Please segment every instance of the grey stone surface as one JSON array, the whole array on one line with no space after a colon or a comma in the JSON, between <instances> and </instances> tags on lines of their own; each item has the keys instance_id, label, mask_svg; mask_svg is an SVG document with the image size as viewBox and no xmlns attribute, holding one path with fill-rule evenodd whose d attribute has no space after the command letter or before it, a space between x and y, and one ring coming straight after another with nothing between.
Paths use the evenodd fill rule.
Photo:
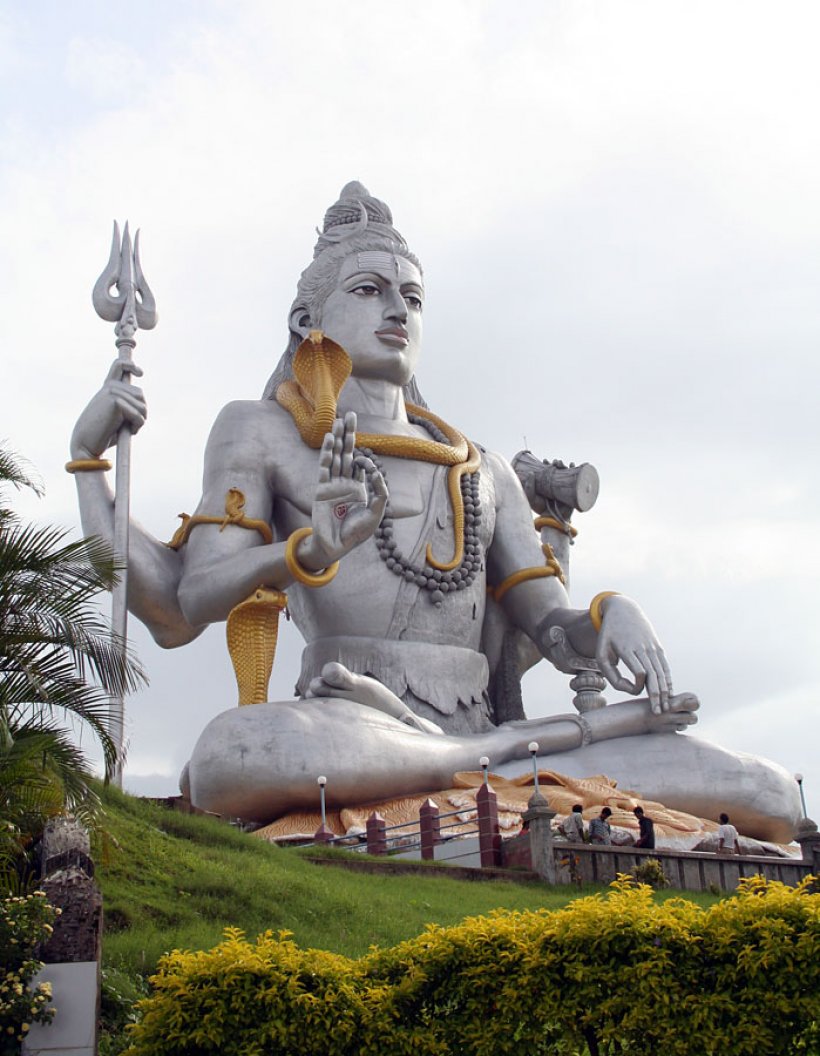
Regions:
<instances>
[{"instance_id":1,"label":"grey stone surface","mask_svg":"<svg viewBox=\"0 0 820 1056\"><path fill-rule=\"evenodd\" d=\"M798 824L795 838L801 849L803 859L811 868L816 875L820 876L820 832L816 823L811 819L804 817Z\"/></svg>"},{"instance_id":2,"label":"grey stone surface","mask_svg":"<svg viewBox=\"0 0 820 1056\"><path fill-rule=\"evenodd\" d=\"M57 1011L52 1023L32 1025L22 1049L23 1056L95 1056L99 989L99 964L95 961L64 964L46 964L34 978L32 985L48 981L52 986L52 1005Z\"/></svg>"},{"instance_id":3,"label":"grey stone surface","mask_svg":"<svg viewBox=\"0 0 820 1056\"><path fill-rule=\"evenodd\" d=\"M74 866L54 873L43 881L41 886L50 904L60 909L61 913L51 937L41 952L42 960L58 963L82 962L100 959L102 930L102 895L94 880L88 877L81 868Z\"/></svg>"},{"instance_id":4,"label":"grey stone surface","mask_svg":"<svg viewBox=\"0 0 820 1056\"><path fill-rule=\"evenodd\" d=\"M76 851L86 855L90 855L90 838L87 829L78 821L72 817L58 816L50 819L45 826L42 839L42 859L44 863L53 857L71 851Z\"/></svg>"},{"instance_id":5,"label":"grey stone surface","mask_svg":"<svg viewBox=\"0 0 820 1056\"><path fill-rule=\"evenodd\" d=\"M552 823L556 813L550 808L546 798L535 792L529 801L527 810L522 816L522 821L527 825L530 837L531 866L545 882L552 884L556 883L555 849L552 830Z\"/></svg>"}]
</instances>

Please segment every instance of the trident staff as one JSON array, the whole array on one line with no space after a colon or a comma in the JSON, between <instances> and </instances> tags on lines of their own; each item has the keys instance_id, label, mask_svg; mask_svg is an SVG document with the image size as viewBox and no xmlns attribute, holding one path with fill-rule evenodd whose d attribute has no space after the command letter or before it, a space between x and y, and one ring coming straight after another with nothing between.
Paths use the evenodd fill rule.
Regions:
<instances>
[{"instance_id":1,"label":"trident staff","mask_svg":"<svg viewBox=\"0 0 820 1056\"><path fill-rule=\"evenodd\" d=\"M132 245L127 221L121 239L119 227L115 220L109 261L93 288L92 300L97 314L104 320L115 323L115 343L120 361L124 367L132 365L137 329L150 330L156 325L157 315L155 301L141 269L139 254L139 230ZM121 566L119 578L113 590L112 611L112 625L125 651L127 640L127 570L129 526L131 429L127 423L121 426L117 435L115 500L114 507L114 549ZM112 731L118 753L113 779L116 786L122 788L124 724L124 698L122 694L111 705ZM130 370L124 369L122 381L130 382Z\"/></svg>"}]
</instances>

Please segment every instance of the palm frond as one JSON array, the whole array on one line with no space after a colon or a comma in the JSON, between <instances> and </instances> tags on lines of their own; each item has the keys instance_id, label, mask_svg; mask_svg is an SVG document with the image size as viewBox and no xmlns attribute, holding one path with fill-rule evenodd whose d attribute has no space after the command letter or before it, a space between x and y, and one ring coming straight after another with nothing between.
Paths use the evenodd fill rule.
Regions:
<instances>
[{"instance_id":1,"label":"palm frond","mask_svg":"<svg viewBox=\"0 0 820 1056\"><path fill-rule=\"evenodd\" d=\"M147 682L141 666L125 641L113 633L108 622L92 610L82 618L68 622L47 613L30 614L23 624L11 620L0 633L0 673L14 671L69 659L79 677L101 686L111 695L116 696L135 691Z\"/></svg>"},{"instance_id":2,"label":"palm frond","mask_svg":"<svg viewBox=\"0 0 820 1056\"><path fill-rule=\"evenodd\" d=\"M0 589L10 595L20 592L25 596L40 597L45 600L59 601L57 591L66 592L69 598L88 600L89 595L102 590L110 590L116 581L118 568L112 552L105 542L97 538L82 539L64 543L68 533L65 529L46 525L28 525L13 522L0 525Z\"/></svg>"},{"instance_id":3,"label":"palm frond","mask_svg":"<svg viewBox=\"0 0 820 1056\"><path fill-rule=\"evenodd\" d=\"M64 728L52 720L41 717L31 717L14 728L14 748L5 758L1 756L0 770L8 760L19 767L38 774L40 788L53 788L55 780L60 790L58 813L65 809L74 814L81 810L99 809L99 798L89 784L94 778L83 753L73 742ZM47 796L40 802L49 800Z\"/></svg>"},{"instance_id":4,"label":"palm frond","mask_svg":"<svg viewBox=\"0 0 820 1056\"><path fill-rule=\"evenodd\" d=\"M111 701L143 686L147 679L135 657L100 612L95 599L101 591L113 589L119 569L109 546L99 538L69 540L64 528L24 524L12 511L0 509L0 762L7 767L21 731L44 738L43 759L49 762L45 770L28 770L34 797L42 790L42 773L57 774L67 802L87 802L87 774L83 753L72 744L65 722L87 726L101 745L108 774L117 761L110 709ZM21 460L0 445L0 496L5 484L42 491Z\"/></svg>"},{"instance_id":5,"label":"palm frond","mask_svg":"<svg viewBox=\"0 0 820 1056\"><path fill-rule=\"evenodd\" d=\"M28 715L40 721L73 720L89 729L100 743L107 770L111 770L116 762L117 752L111 715L111 698L103 689L90 685L73 673L68 664L52 666L49 672L17 672L6 678L0 677L0 703L8 714L13 736L14 726L24 722ZM36 674L43 674L43 680L37 680Z\"/></svg>"},{"instance_id":6,"label":"palm frond","mask_svg":"<svg viewBox=\"0 0 820 1056\"><path fill-rule=\"evenodd\" d=\"M0 490L4 484L10 484L19 489L25 487L29 488L39 495L43 495L43 488L41 482L34 477L34 469L27 460L12 452L5 446L6 442L2 441L0 445Z\"/></svg>"},{"instance_id":7,"label":"palm frond","mask_svg":"<svg viewBox=\"0 0 820 1056\"><path fill-rule=\"evenodd\" d=\"M8 888L16 882L22 883L30 872L30 862L26 863L26 852L33 838L40 834L49 818L68 812L89 829L99 827L102 811L99 797L90 783L93 778L83 754L69 738L66 730L52 723L31 719L13 727L13 740L0 753L0 888Z\"/></svg>"}]
</instances>

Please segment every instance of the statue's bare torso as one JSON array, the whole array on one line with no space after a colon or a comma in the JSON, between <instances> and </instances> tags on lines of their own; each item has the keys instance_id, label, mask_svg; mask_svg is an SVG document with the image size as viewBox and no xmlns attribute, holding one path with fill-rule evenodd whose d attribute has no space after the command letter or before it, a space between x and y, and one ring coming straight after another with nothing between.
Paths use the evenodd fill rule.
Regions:
<instances>
[{"instance_id":1,"label":"statue's bare torso","mask_svg":"<svg viewBox=\"0 0 820 1056\"><path fill-rule=\"evenodd\" d=\"M486 662L480 652L487 583L485 562L473 583L435 602L430 591L390 571L373 537L346 555L333 582L317 590L294 582L287 588L290 611L307 644L300 684L302 693L328 660L340 660L360 673L379 674L415 711L451 729L479 729L487 727ZM245 495L247 517L271 523L275 540L286 540L294 531L310 525L317 480L317 452L303 443L289 413L273 401L247 401L228 404L216 424L207 451L202 499L196 513L211 516L219 513L228 489L237 487ZM379 462L389 483L389 508L399 549L415 567L423 567L428 542L439 560L449 560L455 544L453 514L446 486L446 467L415 460L385 456ZM183 553L185 576L223 564L226 553L261 545L259 533L238 527L201 524L192 533ZM493 467L503 461L485 453L479 476L481 519L476 531L484 554L491 552L496 519ZM430 439L423 428L404 421L392 434ZM375 661L372 642L394 641L389 660L383 648ZM532 532L532 561L541 560L536 537ZM385 422L366 421L368 429L384 429ZM235 599L227 591L225 608Z\"/></svg>"},{"instance_id":2,"label":"statue's bare torso","mask_svg":"<svg viewBox=\"0 0 820 1056\"><path fill-rule=\"evenodd\" d=\"M272 401L230 403L221 414L207 456L202 499L196 513L220 514L228 488L237 487L245 494L247 517L265 520L272 525L275 539L286 540L295 530L310 525L317 480L317 452L304 445L288 413ZM347 554L333 582L317 591L293 582L288 591L300 628L308 641L341 631L373 637L390 636L391 623L403 580L388 570L372 540ZM396 539L403 553L423 565L423 553L428 540L438 556L449 558L454 547L452 517L447 498L443 468L423 462L385 456L380 460L389 483L390 507ZM401 636L430 641L450 637L469 648L478 648L485 590L484 577L480 576L469 590L454 593L439 607L421 592L426 617L441 615L441 626L434 631L420 625ZM216 553L224 557L230 531L232 548L257 546L262 539L239 528L201 525L192 533L184 557L186 569L210 563ZM482 518L480 533L484 549L490 549L495 521L494 494L489 469L485 466L482 473ZM456 600L459 610L470 608L470 624L476 625L464 640L467 625L458 620L458 629L448 626L455 616ZM425 436L423 430L406 423L406 435ZM220 438L225 430L231 432L232 444L223 446ZM233 445L241 455L241 464L234 464L231 455ZM538 549L533 535L533 551Z\"/></svg>"}]
</instances>

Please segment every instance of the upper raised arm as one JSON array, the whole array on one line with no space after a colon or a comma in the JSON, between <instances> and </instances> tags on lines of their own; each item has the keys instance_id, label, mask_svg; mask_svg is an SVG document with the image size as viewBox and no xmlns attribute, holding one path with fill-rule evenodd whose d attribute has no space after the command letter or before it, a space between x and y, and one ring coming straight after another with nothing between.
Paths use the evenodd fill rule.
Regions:
<instances>
[{"instance_id":1,"label":"upper raised arm","mask_svg":"<svg viewBox=\"0 0 820 1056\"><path fill-rule=\"evenodd\" d=\"M217 417L206 446L202 497L193 515L219 519L219 523L200 523L192 529L183 550L183 569L179 591L180 606L190 621L200 623L225 619L234 606L259 585L285 586L285 575L281 544L268 544L262 533L254 528L225 523L227 498L232 489L243 494L245 518L271 525L274 497L271 470L271 432L264 408L255 402L237 401L227 405Z\"/></svg>"},{"instance_id":2,"label":"upper raised arm","mask_svg":"<svg viewBox=\"0 0 820 1056\"><path fill-rule=\"evenodd\" d=\"M532 514L521 484L509 462L495 453L485 452L484 459L492 475L495 492L495 529L487 557L488 582L496 588L516 572L525 569L546 567L538 533L534 530ZM568 596L559 579L553 575L525 580L505 592L500 603L514 624L534 638L539 624L549 612L570 606Z\"/></svg>"},{"instance_id":3,"label":"upper raised arm","mask_svg":"<svg viewBox=\"0 0 820 1056\"><path fill-rule=\"evenodd\" d=\"M270 468L273 456L274 437L263 409L257 401L234 401L226 406L217 417L208 439L204 459L202 496L194 515L224 516L227 493L233 488L241 491L245 500L245 517L271 522L274 497ZM212 531L210 526L204 525L190 536L189 556L195 553L198 561L215 545L220 556L258 544L247 532Z\"/></svg>"}]
</instances>

